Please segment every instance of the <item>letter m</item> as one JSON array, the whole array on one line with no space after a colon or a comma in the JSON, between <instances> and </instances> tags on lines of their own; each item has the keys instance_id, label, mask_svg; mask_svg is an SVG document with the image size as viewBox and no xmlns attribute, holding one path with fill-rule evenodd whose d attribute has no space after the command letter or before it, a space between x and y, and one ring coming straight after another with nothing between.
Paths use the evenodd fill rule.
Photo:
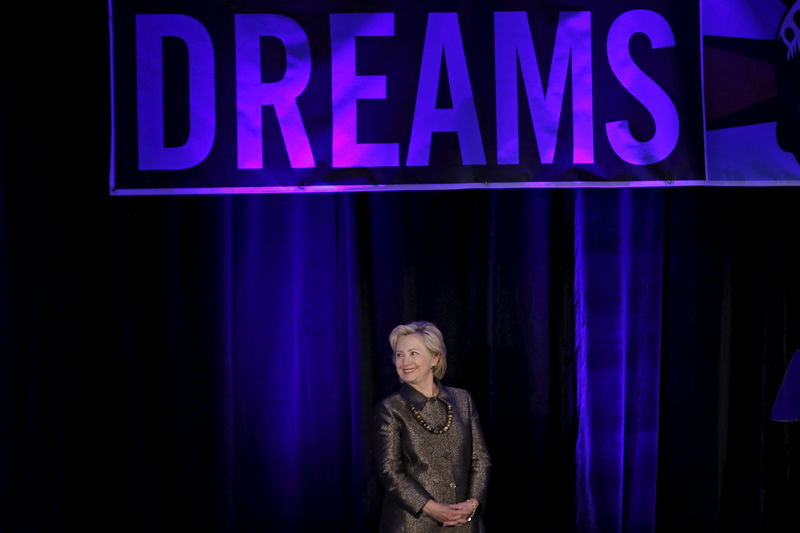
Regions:
<instances>
[{"instance_id":1,"label":"letter m","mask_svg":"<svg viewBox=\"0 0 800 533\"><path fill-rule=\"evenodd\" d=\"M552 164L554 157L569 65L571 58L573 126L573 163L593 163L593 121L590 11L560 13L546 90L540 73L526 12L497 12L494 17L495 41L497 142L498 164L519 164L518 60L529 105L533 128L541 163Z\"/></svg>"}]
</instances>

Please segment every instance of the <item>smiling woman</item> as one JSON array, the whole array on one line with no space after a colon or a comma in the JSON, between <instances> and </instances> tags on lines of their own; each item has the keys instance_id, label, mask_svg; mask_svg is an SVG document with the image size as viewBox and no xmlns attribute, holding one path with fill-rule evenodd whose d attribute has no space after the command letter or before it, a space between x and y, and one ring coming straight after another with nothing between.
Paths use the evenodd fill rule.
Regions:
<instances>
[{"instance_id":1,"label":"smiling woman","mask_svg":"<svg viewBox=\"0 0 800 533\"><path fill-rule=\"evenodd\" d=\"M420 533L438 531L441 526L452 526L459 532L481 532L483 528L478 512L485 501L490 463L477 412L470 394L465 390L442 386L440 381L446 370L446 349L441 332L431 322L415 322L395 327L389 338L396 370L402 384L400 390L381 401L376 408L374 427L376 460L379 475L386 491L381 518L380 532L385 533L404 531Z\"/></svg>"}]
</instances>

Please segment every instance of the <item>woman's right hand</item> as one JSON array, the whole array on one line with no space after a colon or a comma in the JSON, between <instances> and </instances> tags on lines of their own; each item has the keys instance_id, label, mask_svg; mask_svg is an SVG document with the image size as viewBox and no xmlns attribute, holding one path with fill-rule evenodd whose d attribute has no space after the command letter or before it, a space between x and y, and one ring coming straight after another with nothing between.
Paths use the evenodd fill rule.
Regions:
<instances>
[{"instance_id":1,"label":"woman's right hand","mask_svg":"<svg viewBox=\"0 0 800 533\"><path fill-rule=\"evenodd\" d=\"M438 503L433 500L428 500L421 511L438 522L447 525L453 525L465 523L461 512L447 504Z\"/></svg>"}]
</instances>

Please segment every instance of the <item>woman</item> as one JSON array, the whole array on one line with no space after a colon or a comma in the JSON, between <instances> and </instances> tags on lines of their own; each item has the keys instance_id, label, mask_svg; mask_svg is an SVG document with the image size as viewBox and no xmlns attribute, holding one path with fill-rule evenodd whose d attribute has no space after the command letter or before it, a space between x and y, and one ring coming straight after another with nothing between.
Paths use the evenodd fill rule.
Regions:
<instances>
[{"instance_id":1,"label":"woman","mask_svg":"<svg viewBox=\"0 0 800 533\"><path fill-rule=\"evenodd\" d=\"M467 391L443 386L440 381L446 370L446 350L441 332L431 322L414 322L394 328L389 338L396 370L402 384L400 390L381 401L376 408L374 428L376 460L381 481L386 489L381 518L380 531L384 533L405 532L419 533L441 531L441 526L454 526L454 532L483 532L479 514L486 497L490 463L474 402Z\"/></svg>"}]
</instances>

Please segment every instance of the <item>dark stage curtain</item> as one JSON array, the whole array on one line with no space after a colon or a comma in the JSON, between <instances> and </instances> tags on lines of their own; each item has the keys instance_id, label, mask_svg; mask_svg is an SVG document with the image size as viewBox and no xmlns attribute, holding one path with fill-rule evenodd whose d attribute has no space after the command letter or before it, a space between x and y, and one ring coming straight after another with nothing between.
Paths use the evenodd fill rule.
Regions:
<instances>
[{"instance_id":1,"label":"dark stage curtain","mask_svg":"<svg viewBox=\"0 0 800 533\"><path fill-rule=\"evenodd\" d=\"M520 524L539 531L778 531L787 520L796 520L798 427L769 421L769 411L791 352L800 347L798 333L800 246L794 212L800 196L794 189L679 189L475 191L243 197L107 198L100 192L88 197L64 186L57 194L37 194L25 184L7 182L4 189L2 303L2 530L11 531L113 530L118 531L374 531L381 493L370 463L369 420L373 404L398 386L385 337L395 324L421 318L437 321L445 333L451 356L446 383L473 391L494 460L485 520L491 531L507 531Z\"/></svg>"}]
</instances>

